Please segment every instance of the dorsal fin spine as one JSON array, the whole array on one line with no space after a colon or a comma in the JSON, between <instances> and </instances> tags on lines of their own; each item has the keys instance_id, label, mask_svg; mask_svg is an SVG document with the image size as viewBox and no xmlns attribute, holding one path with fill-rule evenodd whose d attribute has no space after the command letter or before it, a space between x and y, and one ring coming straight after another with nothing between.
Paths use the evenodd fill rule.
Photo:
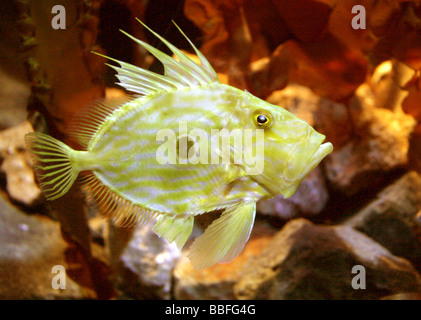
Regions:
<instances>
[{"instance_id":1,"label":"dorsal fin spine","mask_svg":"<svg viewBox=\"0 0 421 320\"><path fill-rule=\"evenodd\" d=\"M141 24L159 39L171 50L176 57L180 60L181 64L186 65L190 69L189 72L200 84L205 84L214 81L208 74L203 72L203 69L181 51L169 42L164 38L152 30L141 21L137 19ZM181 34L186 37L190 44L195 50L194 46L184 33ZM174 23L178 27L178 26Z\"/></svg>"},{"instance_id":2,"label":"dorsal fin spine","mask_svg":"<svg viewBox=\"0 0 421 320\"><path fill-rule=\"evenodd\" d=\"M176 26L179 31L185 38L189 43L194 50L196 54L199 58L201 65L201 67L206 73L210 82L217 81L219 81L217 75L215 71L209 62L206 58L187 36L175 22L173 21L174 25Z\"/></svg>"},{"instance_id":3,"label":"dorsal fin spine","mask_svg":"<svg viewBox=\"0 0 421 320\"><path fill-rule=\"evenodd\" d=\"M136 38L122 30L119 30L124 34L130 38L134 41L141 45L160 61L163 63L165 71L165 75L172 78L177 81L187 86L192 86L195 84L188 78L190 74L189 70L180 63L168 55L159 50L143 41ZM171 68L168 67L171 66Z\"/></svg>"},{"instance_id":4,"label":"dorsal fin spine","mask_svg":"<svg viewBox=\"0 0 421 320\"><path fill-rule=\"evenodd\" d=\"M130 91L146 96L161 91L170 91L185 88L205 85L214 82L218 82L217 76L211 65L177 25L176 26L187 40L195 51L199 58L200 64L194 61L180 50L148 27L138 19L140 23L159 39L171 50L175 57L170 56L145 42L134 37L122 30L120 31L147 50L151 54L157 58L164 65L165 74L161 75L139 67L96 53L96 54L115 62L121 66L119 67L110 65L110 67L117 71L117 76L121 86Z\"/></svg>"},{"instance_id":5,"label":"dorsal fin spine","mask_svg":"<svg viewBox=\"0 0 421 320\"><path fill-rule=\"evenodd\" d=\"M155 82L165 86L168 86L174 88L178 88L177 84L173 80L166 77L162 75L152 72L148 70L137 67L125 62L120 61L115 59L111 59L114 61L120 64L122 66L119 69L125 70L127 72L131 72L142 77L144 79L149 81L152 80ZM119 68L117 67L111 66L114 68Z\"/></svg>"}]
</instances>

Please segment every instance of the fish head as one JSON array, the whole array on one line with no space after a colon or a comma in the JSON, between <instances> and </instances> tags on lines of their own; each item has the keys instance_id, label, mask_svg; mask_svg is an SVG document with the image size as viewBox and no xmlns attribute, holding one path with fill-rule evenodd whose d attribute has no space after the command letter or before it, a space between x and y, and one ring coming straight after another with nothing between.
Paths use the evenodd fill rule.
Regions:
<instances>
[{"instance_id":1,"label":"fish head","mask_svg":"<svg viewBox=\"0 0 421 320\"><path fill-rule=\"evenodd\" d=\"M294 194L301 182L326 156L332 152L333 148L331 142L323 143L325 136L314 129L305 121L300 119L290 112L278 106L273 105L250 94L247 94L243 104L242 115L245 126L253 127L261 133L255 135L256 139L253 143L254 151L244 151L249 153L249 158L255 161L248 161L253 165L249 167L249 176L273 196L280 194L287 198Z\"/></svg>"}]
</instances>

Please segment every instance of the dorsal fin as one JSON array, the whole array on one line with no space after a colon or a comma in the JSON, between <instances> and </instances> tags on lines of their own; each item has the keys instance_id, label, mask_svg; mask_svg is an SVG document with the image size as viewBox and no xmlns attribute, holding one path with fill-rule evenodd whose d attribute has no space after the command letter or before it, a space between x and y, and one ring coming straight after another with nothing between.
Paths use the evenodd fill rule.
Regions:
<instances>
[{"instance_id":1,"label":"dorsal fin","mask_svg":"<svg viewBox=\"0 0 421 320\"><path fill-rule=\"evenodd\" d=\"M66 134L73 140L78 143L86 150L92 138L98 130L100 126L114 111L118 109L123 105L134 99L134 97L118 97L120 98L102 99L97 100L76 112L66 129Z\"/></svg>"},{"instance_id":2,"label":"dorsal fin","mask_svg":"<svg viewBox=\"0 0 421 320\"><path fill-rule=\"evenodd\" d=\"M176 26L192 47L200 60L200 65L195 62L169 42L161 36L149 28L144 23L137 19L140 23L159 39L171 50L178 60L166 54L145 42L134 37L122 30L120 31L139 44L159 60L164 66L165 74L161 75L139 67L96 53L119 64L120 67L106 64L117 71L117 77L120 82L119 84L129 91L142 95L147 95L162 91L174 90L178 88L191 87L198 85L204 85L218 80L216 73L210 64L207 60L175 23Z\"/></svg>"}]
</instances>

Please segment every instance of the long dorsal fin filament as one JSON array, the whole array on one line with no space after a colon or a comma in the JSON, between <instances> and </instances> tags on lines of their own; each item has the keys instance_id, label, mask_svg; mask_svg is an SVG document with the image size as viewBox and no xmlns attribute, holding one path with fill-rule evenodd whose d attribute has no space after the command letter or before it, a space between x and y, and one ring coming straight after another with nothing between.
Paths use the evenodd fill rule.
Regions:
<instances>
[{"instance_id":1,"label":"long dorsal fin filament","mask_svg":"<svg viewBox=\"0 0 421 320\"><path fill-rule=\"evenodd\" d=\"M145 96L161 91L166 91L201 85L205 85L214 82L218 82L217 74L202 53L196 48L192 42L182 31L178 26L174 23L183 36L185 37L194 50L200 61L200 65L198 64L164 38L149 28L144 23L137 19L141 24L168 47L177 59L172 57L143 41L136 38L122 30L119 30L140 45L156 58L163 64L165 73L161 75L125 62L120 61L98 53L96 54L115 62L119 64L120 67L107 64L117 72L117 77L119 80L119 84L127 90Z\"/></svg>"}]
</instances>

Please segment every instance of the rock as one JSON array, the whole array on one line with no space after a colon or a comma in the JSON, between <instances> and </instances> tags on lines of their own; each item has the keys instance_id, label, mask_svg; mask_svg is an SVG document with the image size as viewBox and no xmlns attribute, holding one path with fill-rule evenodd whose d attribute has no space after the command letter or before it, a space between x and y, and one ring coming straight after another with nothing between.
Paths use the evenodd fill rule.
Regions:
<instances>
[{"instance_id":1,"label":"rock","mask_svg":"<svg viewBox=\"0 0 421 320\"><path fill-rule=\"evenodd\" d=\"M414 171L406 174L380 192L368 205L344 222L345 225L350 226L364 233L391 251L391 253L408 259L411 261L421 261L421 227L416 221L416 214L421 208L421 176Z\"/></svg>"},{"instance_id":2,"label":"rock","mask_svg":"<svg viewBox=\"0 0 421 320\"><path fill-rule=\"evenodd\" d=\"M298 217L300 216L299 208L291 200L292 197L298 198L295 193L291 198L285 199L280 194L274 197L266 200L262 200L257 203L257 209L256 207L257 213L271 216L275 216L286 220ZM306 182L306 178L302 183L302 184Z\"/></svg>"},{"instance_id":3,"label":"rock","mask_svg":"<svg viewBox=\"0 0 421 320\"><path fill-rule=\"evenodd\" d=\"M395 59L391 59L383 62L375 69L369 83L376 101L376 107L380 108L384 108L392 110L396 110L401 108L407 113L414 116L411 112L407 112L407 110L403 109L403 103L407 98L410 92L406 86L415 72L411 67Z\"/></svg>"},{"instance_id":4,"label":"rock","mask_svg":"<svg viewBox=\"0 0 421 320\"><path fill-rule=\"evenodd\" d=\"M394 256L386 249L363 234L347 226L318 226L302 218L288 222L281 231L276 234L261 254L247 263L240 272L239 282L234 285L235 296L239 299L377 299L390 295L403 292L421 292L421 278L410 262L402 258ZM361 285L365 285L365 289L353 289Z\"/></svg>"},{"instance_id":5,"label":"rock","mask_svg":"<svg viewBox=\"0 0 421 320\"><path fill-rule=\"evenodd\" d=\"M304 86L296 84L290 84L283 89L274 91L266 100L270 103L274 104L286 109L294 114L301 119L302 119L309 123L309 125L314 126L314 113L316 112L318 104L320 98L316 95L308 88Z\"/></svg>"},{"instance_id":6,"label":"rock","mask_svg":"<svg viewBox=\"0 0 421 320\"><path fill-rule=\"evenodd\" d=\"M247 74L249 85L249 89L251 93L263 99L268 98L274 91L279 92L287 85L288 79L288 59L285 58L281 61L277 61L276 51L271 58L265 57L250 63L249 70Z\"/></svg>"},{"instance_id":7,"label":"rock","mask_svg":"<svg viewBox=\"0 0 421 320\"><path fill-rule=\"evenodd\" d=\"M6 189L10 197L15 201L28 207L32 207L43 202L41 195L41 190L35 182L34 175L26 152L20 152L15 154L11 154L5 157L0 169L6 176L7 185Z\"/></svg>"},{"instance_id":8,"label":"rock","mask_svg":"<svg viewBox=\"0 0 421 320\"><path fill-rule=\"evenodd\" d=\"M131 228L118 228L111 225L108 238L106 242L110 255L110 265L115 273L115 282L117 287L125 294L132 298L139 299L171 299L172 271L180 256L180 251L174 243L170 244L163 239L158 237L152 230L153 225L149 224L151 223Z\"/></svg>"},{"instance_id":9,"label":"rock","mask_svg":"<svg viewBox=\"0 0 421 320\"><path fill-rule=\"evenodd\" d=\"M35 206L43 201L43 197L41 195L41 191L35 181L34 174L32 168L32 162L29 154L24 145L24 135L29 132L33 131L29 122L25 121L19 125L0 132L0 157L3 161L0 167L0 171L6 176L6 189L10 197L15 201L28 207Z\"/></svg>"},{"instance_id":10,"label":"rock","mask_svg":"<svg viewBox=\"0 0 421 320\"><path fill-rule=\"evenodd\" d=\"M96 207L95 206L95 216L91 216L88 220L88 224L92 241L99 243L104 244L104 234L106 233L107 227L107 220L96 211ZM88 215L93 214L94 212L94 208L88 205Z\"/></svg>"},{"instance_id":11,"label":"rock","mask_svg":"<svg viewBox=\"0 0 421 320\"><path fill-rule=\"evenodd\" d=\"M186 257L186 252L183 252L183 256L178 263L174 270L174 298L180 300L193 300L212 299L221 300L234 299L235 297L233 289L235 284L239 281L240 274L239 271L246 262L252 257L260 254L265 247L270 241L276 230L265 222L257 220L250 237L243 250L232 262L224 264L218 264L206 269L200 270L194 269Z\"/></svg>"},{"instance_id":12,"label":"rock","mask_svg":"<svg viewBox=\"0 0 421 320\"><path fill-rule=\"evenodd\" d=\"M78 284L70 275L71 267L65 262L65 257L68 246L61 236L60 225L46 216L32 215L27 215L8 203L4 196L0 193L0 241L1 245L0 256L0 299L91 299L96 297L95 292L89 288ZM63 266L66 272L65 283L65 289L54 289L52 286L53 278L59 274L52 272L54 266Z\"/></svg>"},{"instance_id":13,"label":"rock","mask_svg":"<svg viewBox=\"0 0 421 320\"><path fill-rule=\"evenodd\" d=\"M408 160L409 139L416 123L413 117L404 113L399 107L394 110L383 108L377 108L375 96L368 85L364 84L356 91L356 95L351 103L351 112L355 135L354 139L340 148L336 148L325 160L327 177L333 187L350 196L371 186L383 178L378 173L405 166Z\"/></svg>"},{"instance_id":14,"label":"rock","mask_svg":"<svg viewBox=\"0 0 421 320\"><path fill-rule=\"evenodd\" d=\"M421 228L421 210L417 213L416 218L417 225L418 224Z\"/></svg>"},{"instance_id":15,"label":"rock","mask_svg":"<svg viewBox=\"0 0 421 320\"><path fill-rule=\"evenodd\" d=\"M3 1L0 5L1 18L0 35L2 42L0 48L0 115L0 130L14 126L25 120L27 115L27 106L31 90L31 85L27 81L27 76L26 71L22 62L23 52L19 49L22 43L20 40L18 24L19 17L16 3Z\"/></svg>"},{"instance_id":16,"label":"rock","mask_svg":"<svg viewBox=\"0 0 421 320\"><path fill-rule=\"evenodd\" d=\"M298 83L309 88L318 95L336 101L346 101L365 80L368 70L368 61L363 54L350 48L345 45L337 38L330 33L326 33L315 41L304 43L298 43L293 40L289 40L278 47L275 51L277 57L277 61L282 61L289 58L288 79L288 83ZM276 69L276 64L271 67Z\"/></svg>"},{"instance_id":17,"label":"rock","mask_svg":"<svg viewBox=\"0 0 421 320\"><path fill-rule=\"evenodd\" d=\"M11 74L2 68L0 68L0 111L1 115L0 122L0 129L6 129L19 124L20 123L25 120L27 112L26 109L30 94L30 88L26 81L21 79L17 79ZM21 66L21 62L19 62L18 66ZM15 72L16 70L11 71Z\"/></svg>"},{"instance_id":18,"label":"rock","mask_svg":"<svg viewBox=\"0 0 421 320\"><path fill-rule=\"evenodd\" d=\"M388 296L382 298L382 300L421 300L421 293L414 292L411 292L407 293L400 293Z\"/></svg>"},{"instance_id":19,"label":"rock","mask_svg":"<svg viewBox=\"0 0 421 320\"><path fill-rule=\"evenodd\" d=\"M299 216L313 216L322 212L328 202L329 196L327 189L325 185L324 177L319 167L317 168L306 177L298 188L294 195L287 199L285 199L280 195L270 199L259 201L257 205L257 211L264 214L277 216L287 220Z\"/></svg>"},{"instance_id":20,"label":"rock","mask_svg":"<svg viewBox=\"0 0 421 320\"><path fill-rule=\"evenodd\" d=\"M8 152L11 153L16 150L23 150L25 147L24 135L29 132L33 131L31 124L27 120L17 125L8 129L0 131L0 155Z\"/></svg>"}]
</instances>

